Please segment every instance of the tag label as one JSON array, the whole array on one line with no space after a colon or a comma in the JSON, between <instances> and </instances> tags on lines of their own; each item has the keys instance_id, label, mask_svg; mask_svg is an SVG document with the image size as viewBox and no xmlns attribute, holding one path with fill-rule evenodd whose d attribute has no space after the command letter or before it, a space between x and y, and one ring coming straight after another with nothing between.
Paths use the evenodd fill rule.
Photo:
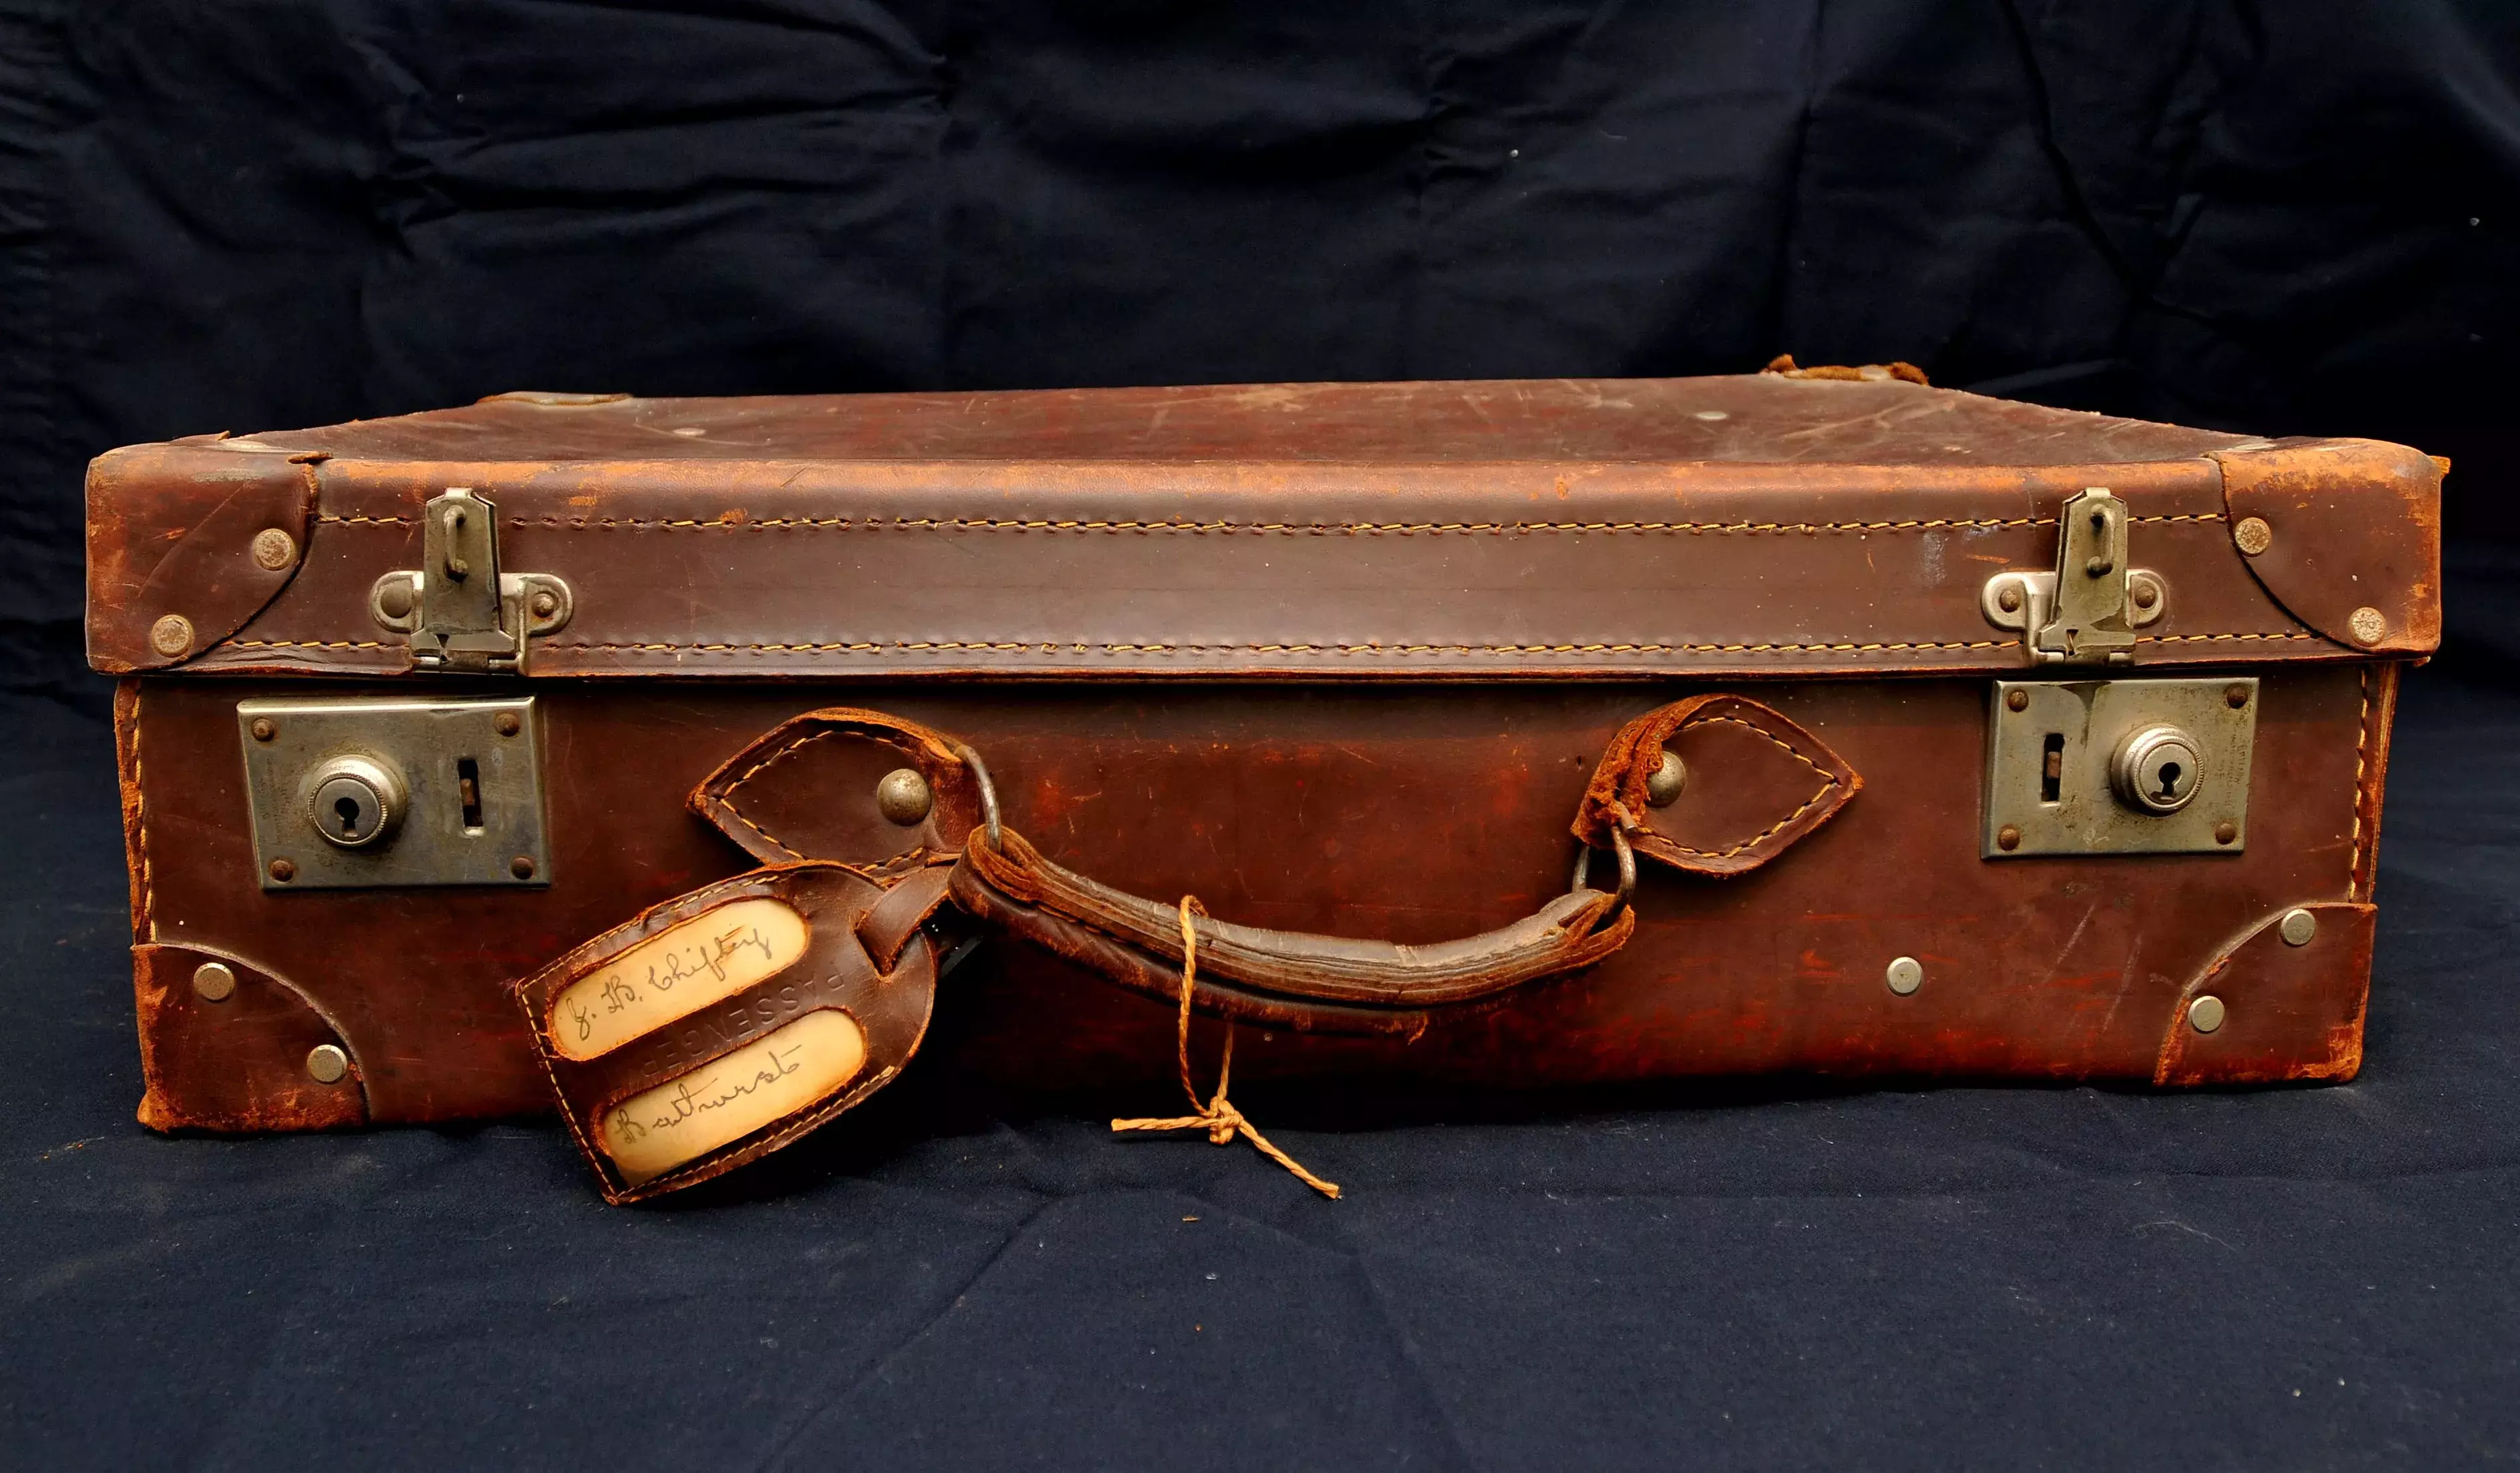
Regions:
<instances>
[{"instance_id":1,"label":"tag label","mask_svg":"<svg viewBox=\"0 0 2520 1473\"><path fill-rule=\"evenodd\" d=\"M802 1111L838 1091L859 1073L866 1060L866 1035L855 1019L836 1009L821 1009L802 1016L743 1048L675 1079L631 1096L606 1111L599 1128L600 1143L626 1182L634 1184L654 1178L783 1118Z\"/></svg>"},{"instance_id":2,"label":"tag label","mask_svg":"<svg viewBox=\"0 0 2520 1473\"><path fill-rule=\"evenodd\" d=\"M802 915L787 904L768 898L747 898L717 908L659 932L564 987L553 998L548 1020L548 1043L559 1056L575 1062L595 1058L723 1000L788 967L805 954L809 930Z\"/></svg>"}]
</instances>

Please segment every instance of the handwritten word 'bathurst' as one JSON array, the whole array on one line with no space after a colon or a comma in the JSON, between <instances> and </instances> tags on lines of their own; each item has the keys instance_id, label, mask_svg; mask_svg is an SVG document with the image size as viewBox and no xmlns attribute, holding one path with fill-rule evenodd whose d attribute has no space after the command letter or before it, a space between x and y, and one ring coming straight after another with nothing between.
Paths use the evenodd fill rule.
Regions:
<instances>
[{"instance_id":1,"label":"handwritten word 'bathurst'","mask_svg":"<svg viewBox=\"0 0 2520 1473\"><path fill-rule=\"evenodd\" d=\"M547 1031L554 1051L570 1060L592 1059L737 993L785 969L804 955L808 932L803 916L784 903L764 897L735 901L659 932L566 985L553 997Z\"/></svg>"},{"instance_id":2,"label":"handwritten word 'bathurst'","mask_svg":"<svg viewBox=\"0 0 2520 1473\"><path fill-rule=\"evenodd\" d=\"M747 1046L664 1084L638 1094L606 1111L598 1127L599 1141L626 1181L634 1184L652 1179L821 1101L846 1085L862 1068L866 1059L865 1033L852 1016L832 1008L810 1011Z\"/></svg>"}]
</instances>

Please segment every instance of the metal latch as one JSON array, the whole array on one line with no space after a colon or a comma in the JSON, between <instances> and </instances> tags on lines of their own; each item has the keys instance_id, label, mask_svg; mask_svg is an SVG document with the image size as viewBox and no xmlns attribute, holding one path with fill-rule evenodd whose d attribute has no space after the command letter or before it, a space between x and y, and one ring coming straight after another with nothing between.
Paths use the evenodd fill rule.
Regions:
<instances>
[{"instance_id":1,"label":"metal latch","mask_svg":"<svg viewBox=\"0 0 2520 1473\"><path fill-rule=\"evenodd\" d=\"M501 572L496 505L466 487L454 487L428 502L424 510L424 567L384 573L372 587L369 611L382 628L411 636L414 664L417 668L458 672L525 673L530 638L556 633L571 618L572 599L567 583L553 574Z\"/></svg>"},{"instance_id":2,"label":"metal latch","mask_svg":"<svg viewBox=\"0 0 2520 1473\"><path fill-rule=\"evenodd\" d=\"M2105 488L2093 487L2067 500L2060 515L2057 564L2054 571L2007 571L1989 578L1981 592L1984 616L1998 628L2023 631L2025 647L2039 663L2132 663L2137 628L2155 622L2167 608L2167 586L2154 571L2130 567L2127 505Z\"/></svg>"}]
</instances>

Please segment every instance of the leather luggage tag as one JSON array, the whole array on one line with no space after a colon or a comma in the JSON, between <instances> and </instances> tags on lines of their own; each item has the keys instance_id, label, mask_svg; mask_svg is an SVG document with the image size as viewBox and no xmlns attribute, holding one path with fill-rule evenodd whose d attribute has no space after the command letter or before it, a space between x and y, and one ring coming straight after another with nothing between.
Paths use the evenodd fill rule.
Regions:
<instances>
[{"instance_id":1,"label":"leather luggage tag","mask_svg":"<svg viewBox=\"0 0 2520 1473\"><path fill-rule=\"evenodd\" d=\"M517 994L569 1129L611 1203L630 1202L698 1183L776 1149L855 1105L894 1078L917 1050L932 1012L939 961L923 924L944 898L945 869L924 866L886 887L836 862L806 862L754 870L669 901L582 945L518 985Z\"/></svg>"}]
</instances>

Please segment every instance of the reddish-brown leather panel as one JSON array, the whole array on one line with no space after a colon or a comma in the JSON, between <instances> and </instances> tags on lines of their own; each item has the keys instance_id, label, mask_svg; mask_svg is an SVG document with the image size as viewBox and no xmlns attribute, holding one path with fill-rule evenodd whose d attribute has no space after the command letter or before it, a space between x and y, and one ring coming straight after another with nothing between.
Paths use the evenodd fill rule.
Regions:
<instances>
[{"instance_id":1,"label":"reddish-brown leather panel","mask_svg":"<svg viewBox=\"0 0 2520 1473\"><path fill-rule=\"evenodd\" d=\"M231 637L289 584L302 563L315 497L313 475L279 448L211 437L201 441L134 447L100 456L90 469L87 495L88 585L88 654L93 667L112 674L175 665ZM252 554L254 537L268 528L288 534L295 553L282 567L266 569ZM190 625L190 641L171 653L155 647L151 632L166 615L178 615Z\"/></svg>"},{"instance_id":2,"label":"reddish-brown leather panel","mask_svg":"<svg viewBox=\"0 0 2520 1473\"><path fill-rule=\"evenodd\" d=\"M2315 937L2306 945L2290 946L2280 934L2280 922L2291 907L2266 915L2196 975L2182 991L2163 1036L2154 1083L2179 1086L2351 1079L2359 1072L2376 916L2371 905L2318 900L2300 906L2318 918ZM2188 1020L2195 1000L2210 994L2227 1006L2223 1022L2211 1033L2198 1032Z\"/></svg>"},{"instance_id":3,"label":"reddish-brown leather panel","mask_svg":"<svg viewBox=\"0 0 2520 1473\"><path fill-rule=\"evenodd\" d=\"M626 916L751 863L682 801L708 774L786 720L830 704L880 709L967 738L988 755L1007 820L1071 867L1143 896L1196 892L1216 914L1282 930L1437 942L1508 923L1564 890L1575 845L1564 828L1606 743L1637 716L1692 692L1673 686L788 687L761 683L540 682L554 879L546 890L263 893L254 883L234 702L305 689L281 681L152 681L124 716L134 751L135 871L146 871L153 935L256 959L316 999L355 1048L377 1121L443 1120L549 1110L549 1094L506 985ZM1987 692L1979 680L1771 683L1754 692L1864 773L1865 792L1777 863L1721 883L1643 866L1635 938L1613 959L1471 1018L1439 1019L1413 1044L1246 1029L1236 1052L1237 1082L1344 1070L1496 1087L1790 1070L1860 1076L2151 1079L2183 984L2258 918L2304 900L2344 900L2368 858L2387 667L2264 666L2248 846L2243 854L1986 861L1977 854ZM949 1063L1012 1087L1128 1106L1171 1099L1174 1012L1034 949L991 941L945 987ZM1902 954L1924 961L1925 986L1904 999L1882 985L1882 966ZM338 682L341 695L411 691L409 684ZM447 680L431 693L475 693L514 686ZM2325 1034L2296 1040L2303 1058L2329 1056Z\"/></svg>"},{"instance_id":4,"label":"reddish-brown leather panel","mask_svg":"<svg viewBox=\"0 0 2520 1473\"><path fill-rule=\"evenodd\" d=\"M2231 524L2253 517L2266 522L2272 540L2255 556L2240 555L2252 573L2296 619L2342 645L2390 652L2426 653L2440 642L2440 465L2407 447L2367 439L2287 440L2270 447L2219 451ZM2375 609L2381 620L2376 639L2353 627L2357 609Z\"/></svg>"},{"instance_id":5,"label":"reddish-brown leather panel","mask_svg":"<svg viewBox=\"0 0 2520 1473\"><path fill-rule=\"evenodd\" d=\"M281 977L236 955L194 946L141 945L133 948L136 999L147 1089L137 1114L142 1123L158 1130L192 1129L238 1133L327 1129L367 1125L369 1118L358 1052L302 992ZM307 1072L308 1053L323 1044L343 1048L351 1059L349 1074L334 1083L320 1083ZM192 985L196 969L208 961L226 965L235 980L231 994L214 1002Z\"/></svg>"},{"instance_id":6,"label":"reddish-brown leather panel","mask_svg":"<svg viewBox=\"0 0 2520 1473\"><path fill-rule=\"evenodd\" d=\"M2053 565L2057 506L2085 485L2109 484L2134 507L2134 557L2173 590L2165 615L2143 631L2139 661L2345 657L2232 564L2218 469L2198 460L2021 469L1501 463L1469 473L1455 466L863 463L383 464L327 461L318 535L328 548L290 593L199 669L398 672L407 651L357 615L378 576L419 562L419 508L448 484L473 485L500 505L506 566L563 577L577 594L570 626L534 644L541 675L654 673L717 676L965 675L1432 679L1876 670L2013 670L2029 663L2018 637L1987 623L1979 594L1994 571Z\"/></svg>"}]
</instances>

